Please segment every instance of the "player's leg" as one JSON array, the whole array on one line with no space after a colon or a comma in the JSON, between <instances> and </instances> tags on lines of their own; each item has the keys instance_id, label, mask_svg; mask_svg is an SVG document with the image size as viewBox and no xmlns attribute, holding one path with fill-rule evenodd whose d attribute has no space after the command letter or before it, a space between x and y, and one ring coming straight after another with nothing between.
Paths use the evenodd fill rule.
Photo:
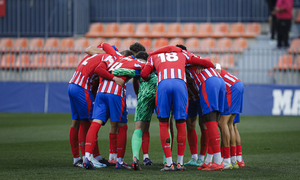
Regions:
<instances>
[{"instance_id":1,"label":"player's leg","mask_svg":"<svg viewBox=\"0 0 300 180\"><path fill-rule=\"evenodd\" d=\"M198 157L198 153L197 146L198 140L196 130L196 125L197 113L196 116L189 118L187 118L186 122L187 130L188 142L191 154L191 159L186 163L183 164L185 165L194 165L198 166L197 161ZM189 107L189 113L191 109ZM191 102L190 105L191 107Z\"/></svg>"},{"instance_id":2,"label":"player's leg","mask_svg":"<svg viewBox=\"0 0 300 180\"><path fill-rule=\"evenodd\" d=\"M230 117L229 122L228 120L228 124L230 135L230 149L231 161L233 168L237 168L239 167L236 160L236 136L235 131L233 126L233 122L235 118L236 114L232 114Z\"/></svg>"},{"instance_id":3,"label":"player's leg","mask_svg":"<svg viewBox=\"0 0 300 180\"><path fill-rule=\"evenodd\" d=\"M224 153L220 153L223 155L223 160L224 168L227 169L231 169L233 168L231 163L230 154L230 133L228 125L229 120L231 116L232 115L221 115L218 124L221 134L221 151Z\"/></svg>"},{"instance_id":4,"label":"player's leg","mask_svg":"<svg viewBox=\"0 0 300 180\"><path fill-rule=\"evenodd\" d=\"M200 152L198 156L198 160L197 160L200 165L201 163L200 167L204 162L204 160L208 147L209 141L208 132L207 128L205 124L205 120L202 114L200 118L200 114L199 116L199 124L201 133L200 144Z\"/></svg>"},{"instance_id":5,"label":"player's leg","mask_svg":"<svg viewBox=\"0 0 300 180\"><path fill-rule=\"evenodd\" d=\"M74 120L73 118L69 134L69 140L71 147L71 149L73 157L73 165L76 167L81 167L82 165L82 160L79 153L78 137L79 125L79 120Z\"/></svg>"},{"instance_id":6,"label":"player's leg","mask_svg":"<svg viewBox=\"0 0 300 180\"><path fill-rule=\"evenodd\" d=\"M242 155L242 152L241 139L239 132L237 128L237 124L235 122L234 127L234 128L236 136L236 144L237 156L237 160L239 167L244 167L245 165Z\"/></svg>"},{"instance_id":7,"label":"player's leg","mask_svg":"<svg viewBox=\"0 0 300 180\"><path fill-rule=\"evenodd\" d=\"M112 130L113 126L111 124L111 128L109 134L109 162L115 164L116 164L117 160L117 144L118 130L117 128L113 129Z\"/></svg>"}]
</instances>

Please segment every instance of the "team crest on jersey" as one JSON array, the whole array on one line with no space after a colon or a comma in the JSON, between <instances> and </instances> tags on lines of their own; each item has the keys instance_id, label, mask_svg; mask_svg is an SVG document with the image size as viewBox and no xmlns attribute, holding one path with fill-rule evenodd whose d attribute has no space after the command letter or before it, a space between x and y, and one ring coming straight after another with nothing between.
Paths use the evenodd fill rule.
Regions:
<instances>
[{"instance_id":1,"label":"team crest on jersey","mask_svg":"<svg viewBox=\"0 0 300 180\"><path fill-rule=\"evenodd\" d=\"M142 65L136 63L135 62L134 67L142 67Z\"/></svg>"}]
</instances>

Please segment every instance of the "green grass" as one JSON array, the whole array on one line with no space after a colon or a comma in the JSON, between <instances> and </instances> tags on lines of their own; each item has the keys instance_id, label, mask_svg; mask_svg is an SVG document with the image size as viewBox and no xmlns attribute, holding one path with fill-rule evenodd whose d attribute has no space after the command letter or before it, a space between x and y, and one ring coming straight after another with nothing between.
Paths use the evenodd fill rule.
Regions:
<instances>
[{"instance_id":1,"label":"green grass","mask_svg":"<svg viewBox=\"0 0 300 180\"><path fill-rule=\"evenodd\" d=\"M90 171L72 166L72 157L68 138L71 121L71 116L68 114L22 114L0 113L0 179L91 179L187 179L296 179L300 179L300 117L285 117L257 116L253 117L241 116L241 122L238 126L242 139L243 157L245 161L246 167L232 170L227 170L220 172L205 172L196 170L196 167L187 167L187 170L182 172L160 172L162 165L162 153L159 135L158 119L153 118L150 129L150 147L149 154L154 163L153 166L142 166L143 170L134 172L130 170L117 170L112 167ZM103 157L108 158L109 148L109 142L108 135L110 127L109 123L105 126L101 127L99 134L99 148ZM129 116L127 147L125 157L126 162L131 163L132 159L131 146L131 138L134 128L133 116ZM187 143L184 160L185 163L190 159L190 151ZM174 145L173 154L173 158L176 162L177 156L177 150ZM200 134L199 127L196 131Z\"/></svg>"}]
</instances>

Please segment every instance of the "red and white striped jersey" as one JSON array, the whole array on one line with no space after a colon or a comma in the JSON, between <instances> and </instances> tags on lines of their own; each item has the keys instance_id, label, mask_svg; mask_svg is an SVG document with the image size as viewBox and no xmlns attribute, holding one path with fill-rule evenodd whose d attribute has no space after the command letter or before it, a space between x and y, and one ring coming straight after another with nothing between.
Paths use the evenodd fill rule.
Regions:
<instances>
[{"instance_id":1,"label":"red and white striped jersey","mask_svg":"<svg viewBox=\"0 0 300 180\"><path fill-rule=\"evenodd\" d=\"M101 61L109 59L113 59L112 56L111 56L107 54L97 54L92 56L88 55L83 58L79 64L77 68L69 82L70 83L76 84L84 88L85 89L90 89L91 82L93 78L91 77L95 74L94 71L97 66L98 66Z\"/></svg>"},{"instance_id":2,"label":"red and white striped jersey","mask_svg":"<svg viewBox=\"0 0 300 180\"><path fill-rule=\"evenodd\" d=\"M186 68L186 72L187 72L192 81L192 83L187 83L188 92L189 100L195 101L200 99L199 89L200 85L196 82L200 82L196 79L198 77L194 77L196 72L195 73L193 69L191 68L195 66L187 66Z\"/></svg>"},{"instance_id":3,"label":"red and white striped jersey","mask_svg":"<svg viewBox=\"0 0 300 180\"><path fill-rule=\"evenodd\" d=\"M203 69L200 73L197 73L197 68L193 66L191 66L191 71L190 71L193 75L196 81L196 84L200 87L201 84L205 82L208 78L216 76L214 77L221 77L221 75L213 68L207 68Z\"/></svg>"},{"instance_id":4,"label":"red and white striped jersey","mask_svg":"<svg viewBox=\"0 0 300 180\"><path fill-rule=\"evenodd\" d=\"M240 81L237 77L231 74L225 70L223 69L221 69L221 73L220 74L221 76L225 82L226 86L231 87L236 83L239 81Z\"/></svg>"},{"instance_id":5,"label":"red and white striped jersey","mask_svg":"<svg viewBox=\"0 0 300 180\"><path fill-rule=\"evenodd\" d=\"M137 59L135 59L131 56L127 57L125 57L124 56L119 58L114 62L107 61L103 61L107 64L107 70L110 71L115 70L113 69L124 68L128 69L143 70L141 69L145 66L145 62L143 62ZM124 97L126 92L126 84L122 87L113 81L102 79L102 81L98 89L98 92L115 94L116 95L120 95L118 96ZM124 76L125 77L120 77L122 78L126 81L127 81L131 78L130 77Z\"/></svg>"}]
</instances>

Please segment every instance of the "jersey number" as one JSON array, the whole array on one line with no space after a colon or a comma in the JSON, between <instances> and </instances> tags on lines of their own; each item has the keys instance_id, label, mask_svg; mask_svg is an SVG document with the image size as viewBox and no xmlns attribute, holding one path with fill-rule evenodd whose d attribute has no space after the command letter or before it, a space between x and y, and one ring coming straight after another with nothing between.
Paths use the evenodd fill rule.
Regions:
<instances>
[{"instance_id":1,"label":"jersey number","mask_svg":"<svg viewBox=\"0 0 300 180\"><path fill-rule=\"evenodd\" d=\"M110 67L109 71L113 71L112 70L120 68L123 64L124 63L116 62Z\"/></svg>"},{"instance_id":2,"label":"jersey number","mask_svg":"<svg viewBox=\"0 0 300 180\"><path fill-rule=\"evenodd\" d=\"M173 62L171 61L177 61L178 59L177 53L171 52L173 53L162 53L158 54L159 58L160 56L161 62L166 62L166 60L169 61Z\"/></svg>"},{"instance_id":3,"label":"jersey number","mask_svg":"<svg viewBox=\"0 0 300 180\"><path fill-rule=\"evenodd\" d=\"M83 65L87 65L88 64L88 60L92 58L98 54L96 54L90 57L85 59L81 64Z\"/></svg>"}]
</instances>

